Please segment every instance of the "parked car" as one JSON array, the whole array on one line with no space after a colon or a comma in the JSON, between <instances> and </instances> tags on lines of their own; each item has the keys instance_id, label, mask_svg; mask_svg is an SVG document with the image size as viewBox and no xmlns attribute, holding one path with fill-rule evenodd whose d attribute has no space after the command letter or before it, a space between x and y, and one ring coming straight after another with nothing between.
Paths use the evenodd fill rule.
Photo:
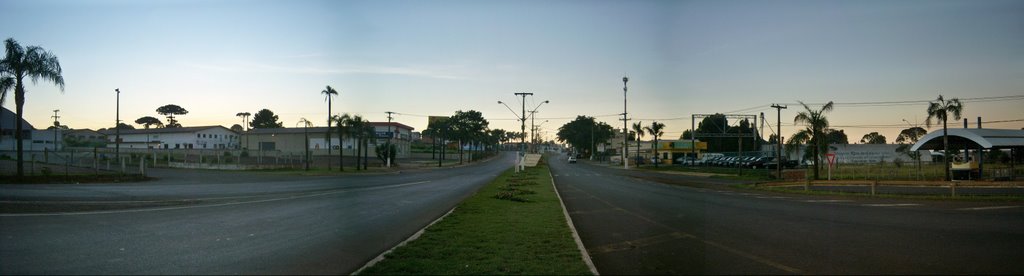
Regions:
<instances>
[{"instance_id":1,"label":"parked car","mask_svg":"<svg viewBox=\"0 0 1024 276\"><path fill-rule=\"evenodd\" d=\"M689 156L685 156L675 159L675 164L690 165L692 164L690 163L696 163L697 159L693 157Z\"/></svg>"},{"instance_id":2,"label":"parked car","mask_svg":"<svg viewBox=\"0 0 1024 276\"><path fill-rule=\"evenodd\" d=\"M568 161L568 163L573 164L571 163L576 163L577 161L577 157L573 156L569 156Z\"/></svg>"}]
</instances>

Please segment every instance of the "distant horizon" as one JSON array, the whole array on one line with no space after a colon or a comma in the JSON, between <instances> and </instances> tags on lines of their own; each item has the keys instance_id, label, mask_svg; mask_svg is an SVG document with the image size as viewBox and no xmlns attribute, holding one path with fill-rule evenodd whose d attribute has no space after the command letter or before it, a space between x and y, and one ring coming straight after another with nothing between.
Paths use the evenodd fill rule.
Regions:
<instances>
[{"instance_id":1,"label":"distant horizon","mask_svg":"<svg viewBox=\"0 0 1024 276\"><path fill-rule=\"evenodd\" d=\"M878 132L893 142L901 129L925 123L927 102L939 97L968 99L964 115L972 125L979 115L989 128L1024 129L1024 25L1024 2L1008 0L794 1L486 1L443 0L433 1L218 1L12 0L0 2L1 33L25 46L40 46L59 57L66 83L64 92L45 82L26 85L25 119L35 125L51 125L53 109L60 109L61 122L73 128L100 129L114 127L116 89L120 89L120 114L126 124L146 115L162 119L154 110L165 104L178 104L191 112L178 118L184 125L235 125L242 121L235 113L271 109L288 128L304 117L319 126L326 125L327 103L319 92L329 85L339 91L331 112L358 114L371 121L386 121L385 111L397 112L394 120L423 131L429 116L449 116L458 110L479 110L493 127L517 132L522 103L513 93L533 92L526 100L528 111L547 100L536 115L545 140L555 140L556 129L579 115L590 116L621 130L623 106L622 76L628 76L628 114L632 122L666 123L665 139L673 139L689 128L691 114L739 113L765 116L765 140L775 129L776 111L770 104L788 104L781 112L783 138L795 133L793 118L802 108L796 101L818 104L833 101L838 104L828 117L833 128L844 130L853 144L869 132ZM13 92L3 106L14 110ZM508 102L516 114L496 102Z\"/></svg>"}]
</instances>

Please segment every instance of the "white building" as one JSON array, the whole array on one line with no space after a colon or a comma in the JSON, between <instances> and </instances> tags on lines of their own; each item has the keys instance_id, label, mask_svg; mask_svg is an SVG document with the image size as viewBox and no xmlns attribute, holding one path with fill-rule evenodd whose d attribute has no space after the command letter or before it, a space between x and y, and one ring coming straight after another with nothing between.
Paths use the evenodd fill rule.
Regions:
<instances>
[{"instance_id":1,"label":"white building","mask_svg":"<svg viewBox=\"0 0 1024 276\"><path fill-rule=\"evenodd\" d=\"M23 151L35 151L54 150L56 146L59 149L63 148L62 143L64 130L37 130L31 124L23 120L21 122L23 130L22 135ZM0 155L5 154L2 152L12 152L16 151L16 141L15 137L16 127L15 121L17 121L16 114L5 108L0 108Z\"/></svg>"},{"instance_id":2,"label":"white building","mask_svg":"<svg viewBox=\"0 0 1024 276\"><path fill-rule=\"evenodd\" d=\"M137 148L144 149L148 148L161 149L238 149L240 135L232 130L219 126L206 126L171 128L140 129L120 130L120 148ZM107 148L115 148L116 130L108 129L100 132L107 136L108 141Z\"/></svg>"}]
</instances>

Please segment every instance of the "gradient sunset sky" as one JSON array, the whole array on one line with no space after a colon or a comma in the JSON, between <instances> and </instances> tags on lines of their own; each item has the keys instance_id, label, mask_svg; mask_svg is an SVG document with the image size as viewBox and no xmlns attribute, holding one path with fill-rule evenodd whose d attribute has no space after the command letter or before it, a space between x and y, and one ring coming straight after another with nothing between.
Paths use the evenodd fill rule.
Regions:
<instances>
[{"instance_id":1,"label":"gradient sunset sky","mask_svg":"<svg viewBox=\"0 0 1024 276\"><path fill-rule=\"evenodd\" d=\"M688 128L693 113L764 113L773 126L776 118L772 103L790 104L782 113L784 136L792 133L797 100L813 104L835 101L837 105L829 117L833 127L844 129L853 143L872 130L883 133L891 143L907 122L925 124L926 102L941 95L966 99L966 116L973 123L980 115L990 128L1024 128L1024 1L369 1L98 1L4 0L0 2L0 36L44 48L59 56L67 86L63 93L47 82L27 86L26 119L37 127L49 126L53 109L61 109L62 123L75 128L101 128L114 126L115 88L121 89L121 119L129 123L142 116L160 117L154 109L165 104L179 104L190 112L178 118L184 126L239 124L237 114L267 108L278 114L285 126L292 127L303 117L323 126L328 109L320 92L328 84L340 91L332 111L360 114L372 121L386 121L385 111L399 112L395 120L421 130L426 127L426 115L451 115L457 110L480 110L496 129L519 130L514 114L496 101L508 102L519 113L520 103L513 92L535 92L527 101L528 110L545 100L536 119L551 140L558 127L579 115L594 116L620 129L623 98L621 77L629 75L629 117L647 124L656 119L666 124L669 140ZM3 106L14 110L13 94ZM906 102L910 103L856 104L851 103Z\"/></svg>"}]
</instances>

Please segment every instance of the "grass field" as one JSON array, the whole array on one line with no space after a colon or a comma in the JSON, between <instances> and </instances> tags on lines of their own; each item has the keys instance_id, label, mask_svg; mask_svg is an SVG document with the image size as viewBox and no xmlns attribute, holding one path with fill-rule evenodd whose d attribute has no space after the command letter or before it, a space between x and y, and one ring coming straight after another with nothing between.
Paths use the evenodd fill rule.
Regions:
<instances>
[{"instance_id":1,"label":"grass field","mask_svg":"<svg viewBox=\"0 0 1024 276\"><path fill-rule=\"evenodd\" d=\"M574 241L553 188L548 168L544 163L517 175L511 170L505 172L457 207L455 211L439 222L428 228L422 236L386 255L384 260L364 270L361 274L516 274L574 275L590 274Z\"/></svg>"}]
</instances>

